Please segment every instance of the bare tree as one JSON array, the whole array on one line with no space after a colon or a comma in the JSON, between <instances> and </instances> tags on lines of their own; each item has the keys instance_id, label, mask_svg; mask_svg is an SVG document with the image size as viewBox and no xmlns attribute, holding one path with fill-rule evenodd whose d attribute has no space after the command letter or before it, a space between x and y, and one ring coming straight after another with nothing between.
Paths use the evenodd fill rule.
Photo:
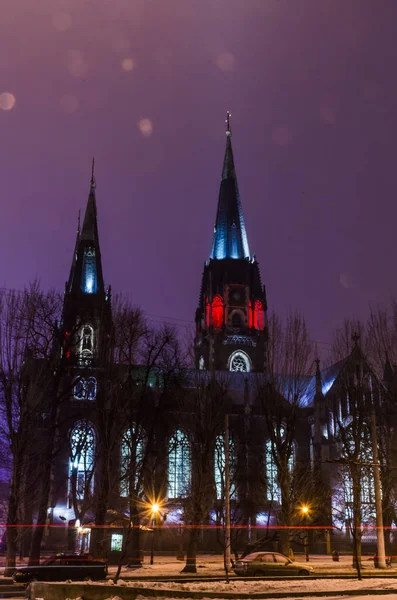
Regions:
<instances>
[{"instance_id":1,"label":"bare tree","mask_svg":"<svg viewBox=\"0 0 397 600\"><path fill-rule=\"evenodd\" d=\"M227 377L221 378L208 373L209 372L195 372L194 379L190 385L189 393L184 396L177 416L180 427L186 432L189 441L190 453L191 478L184 504L185 512L185 523L188 527L188 537L186 563L182 572L197 573L197 548L201 527L208 518L208 514L215 497L213 466L214 462L216 438L222 432L227 408L227 392L228 386Z\"/></svg>"},{"instance_id":2,"label":"bare tree","mask_svg":"<svg viewBox=\"0 0 397 600\"><path fill-rule=\"evenodd\" d=\"M95 457L94 477L95 481L94 498L95 523L92 534L91 548L94 555L105 557L107 552L109 519L114 522L115 514L125 533L116 580L119 576L122 563L127 554L130 564L141 565L141 538L142 522L146 523L148 507L155 494L158 462L165 459L157 450L158 440L157 431L160 417L164 412L165 406L180 385L184 370L184 359L175 330L166 326L152 327L146 322L140 309L133 306L126 300L118 298L113 309L113 334L111 360L102 370L99 383L102 392L97 397L97 413L96 426L100 442Z\"/></svg>"},{"instance_id":3,"label":"bare tree","mask_svg":"<svg viewBox=\"0 0 397 600\"><path fill-rule=\"evenodd\" d=\"M18 523L24 518L21 514L22 506L26 512L28 506L22 504L24 497L23 491L27 489L34 474L30 469L35 462L31 460L35 451L30 443L38 423L43 417L43 406L47 406L47 393L52 382L54 365L53 354L61 303L59 295L54 292L43 293L37 283L35 282L22 292L4 292L0 297L0 423L2 439L8 442L12 467L10 483L7 524L7 573L11 573L15 568L18 534Z\"/></svg>"},{"instance_id":4,"label":"bare tree","mask_svg":"<svg viewBox=\"0 0 397 600\"><path fill-rule=\"evenodd\" d=\"M268 371L264 377L257 378L257 392L260 399L267 428L271 457L273 459L277 475L276 480L279 499L278 521L280 525L280 549L284 554L288 554L290 532L287 528L293 521L296 508L297 486L297 479L295 465L295 438L301 411L306 404L306 392L314 360L313 347L304 317L298 313L290 313L284 325L278 316L274 315L269 320L269 340ZM267 481L268 486L272 483Z\"/></svg>"}]
</instances>

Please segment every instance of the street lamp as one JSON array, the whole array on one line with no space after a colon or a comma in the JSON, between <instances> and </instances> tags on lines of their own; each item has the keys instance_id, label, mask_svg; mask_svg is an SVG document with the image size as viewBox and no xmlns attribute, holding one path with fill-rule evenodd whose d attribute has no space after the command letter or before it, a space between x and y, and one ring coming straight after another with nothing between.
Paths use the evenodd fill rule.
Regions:
<instances>
[{"instance_id":1,"label":"street lamp","mask_svg":"<svg viewBox=\"0 0 397 600\"><path fill-rule=\"evenodd\" d=\"M157 515L159 514L160 508L159 504L157 503L153 503L151 504L152 526L152 544L151 548L150 565L153 565L154 559L154 542L155 530Z\"/></svg>"},{"instance_id":2,"label":"street lamp","mask_svg":"<svg viewBox=\"0 0 397 600\"><path fill-rule=\"evenodd\" d=\"M304 550L305 554L306 562L309 562L309 556L308 539L307 518L309 514L309 507L306 505L302 505L300 509L303 516L305 526L304 531Z\"/></svg>"}]
</instances>

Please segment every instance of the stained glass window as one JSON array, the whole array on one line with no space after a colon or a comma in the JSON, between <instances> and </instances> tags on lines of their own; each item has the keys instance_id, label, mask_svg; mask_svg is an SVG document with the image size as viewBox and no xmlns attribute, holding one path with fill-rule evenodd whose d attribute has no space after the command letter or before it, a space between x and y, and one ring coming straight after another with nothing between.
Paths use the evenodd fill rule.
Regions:
<instances>
[{"instance_id":1,"label":"stained glass window","mask_svg":"<svg viewBox=\"0 0 397 600\"><path fill-rule=\"evenodd\" d=\"M188 492L190 484L191 470L190 450L188 438L182 431L177 430L174 435L170 440L168 470L168 498L180 498L186 496Z\"/></svg>"},{"instance_id":2,"label":"stained glass window","mask_svg":"<svg viewBox=\"0 0 397 600\"><path fill-rule=\"evenodd\" d=\"M225 445L224 434L217 436L215 443L214 470L216 493L216 499L223 499L225 495L225 466L226 462L225 457ZM229 437L229 465L230 487L229 493L231 499L236 499L236 494L235 476L236 470L236 456L234 443L231 437Z\"/></svg>"},{"instance_id":3,"label":"stained glass window","mask_svg":"<svg viewBox=\"0 0 397 600\"><path fill-rule=\"evenodd\" d=\"M281 503L281 491L278 482L278 470L274 460L272 449L272 442L269 438L266 443L265 450L265 462L266 484L266 492L267 500ZM291 455L288 461L288 468L289 472L292 472L295 459L295 448L293 444ZM283 436L283 428L279 431Z\"/></svg>"},{"instance_id":4,"label":"stained glass window","mask_svg":"<svg viewBox=\"0 0 397 600\"><path fill-rule=\"evenodd\" d=\"M80 364L87 365L91 364L94 354L94 330L91 325L85 324L80 331L79 348L79 352Z\"/></svg>"},{"instance_id":5,"label":"stained glass window","mask_svg":"<svg viewBox=\"0 0 397 600\"><path fill-rule=\"evenodd\" d=\"M258 299L255 303L255 328L259 330L263 330L264 326L264 318L263 307L262 303Z\"/></svg>"},{"instance_id":6,"label":"stained glass window","mask_svg":"<svg viewBox=\"0 0 397 600\"><path fill-rule=\"evenodd\" d=\"M212 302L212 323L215 328L221 328L223 324L223 316L224 314L223 301L220 295L216 295Z\"/></svg>"},{"instance_id":7,"label":"stained glass window","mask_svg":"<svg viewBox=\"0 0 397 600\"><path fill-rule=\"evenodd\" d=\"M93 400L96 398L97 390L97 382L95 377L91 377L87 379L83 377L79 377L76 381L74 387L74 398L81 400Z\"/></svg>"},{"instance_id":8,"label":"stained glass window","mask_svg":"<svg viewBox=\"0 0 397 600\"><path fill-rule=\"evenodd\" d=\"M79 399L85 399L86 395L86 382L85 378L81 377L79 377L76 381L74 387L74 398Z\"/></svg>"},{"instance_id":9,"label":"stained glass window","mask_svg":"<svg viewBox=\"0 0 397 600\"><path fill-rule=\"evenodd\" d=\"M70 464L70 477L72 484L72 491L74 486L77 500L83 500L88 494L92 493L94 481L93 475L95 452L95 434L92 425L86 421L79 421L73 428L70 435L70 447L71 451Z\"/></svg>"},{"instance_id":10,"label":"stained glass window","mask_svg":"<svg viewBox=\"0 0 397 600\"><path fill-rule=\"evenodd\" d=\"M248 356L245 352L239 351L235 351L229 358L229 367L230 371L239 372L250 372L250 361Z\"/></svg>"},{"instance_id":11,"label":"stained glass window","mask_svg":"<svg viewBox=\"0 0 397 600\"><path fill-rule=\"evenodd\" d=\"M142 428L137 428L134 426L124 431L121 444L121 463L120 496L127 497L131 494L138 495L141 490L137 489L139 484L141 488L143 482L141 477L144 455L145 434Z\"/></svg>"}]
</instances>

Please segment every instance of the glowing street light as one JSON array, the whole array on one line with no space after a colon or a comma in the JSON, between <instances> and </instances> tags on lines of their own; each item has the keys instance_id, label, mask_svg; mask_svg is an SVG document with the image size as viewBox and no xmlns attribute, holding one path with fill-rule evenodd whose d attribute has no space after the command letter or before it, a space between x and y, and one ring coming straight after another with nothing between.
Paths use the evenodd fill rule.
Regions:
<instances>
[{"instance_id":1,"label":"glowing street light","mask_svg":"<svg viewBox=\"0 0 397 600\"><path fill-rule=\"evenodd\" d=\"M160 513L160 504L156 502L152 503L151 503L150 507L152 518L152 543L151 550L150 565L153 565L154 561L154 550L155 530L156 522L157 518Z\"/></svg>"},{"instance_id":2,"label":"glowing street light","mask_svg":"<svg viewBox=\"0 0 397 600\"><path fill-rule=\"evenodd\" d=\"M307 518L309 514L310 510L308 506L303 504L300 508L301 513L302 513L305 525L304 536L304 549L306 560L306 562L309 562L309 556L308 539Z\"/></svg>"}]
</instances>

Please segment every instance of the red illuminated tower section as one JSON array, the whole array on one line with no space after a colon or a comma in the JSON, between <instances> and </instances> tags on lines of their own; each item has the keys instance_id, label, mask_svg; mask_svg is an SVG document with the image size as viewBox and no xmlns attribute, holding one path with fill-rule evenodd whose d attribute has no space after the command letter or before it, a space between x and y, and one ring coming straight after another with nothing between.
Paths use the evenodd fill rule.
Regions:
<instances>
[{"instance_id":1,"label":"red illuminated tower section","mask_svg":"<svg viewBox=\"0 0 397 600\"><path fill-rule=\"evenodd\" d=\"M196 329L195 348L197 368L246 372L254 371L259 372L264 371L266 364L267 325L266 318L267 307L265 289L262 285L259 266L255 258L250 256L248 242L238 188L231 141L230 114L227 112L226 146L211 255L204 267L199 304L196 314Z\"/></svg>"}]
</instances>

